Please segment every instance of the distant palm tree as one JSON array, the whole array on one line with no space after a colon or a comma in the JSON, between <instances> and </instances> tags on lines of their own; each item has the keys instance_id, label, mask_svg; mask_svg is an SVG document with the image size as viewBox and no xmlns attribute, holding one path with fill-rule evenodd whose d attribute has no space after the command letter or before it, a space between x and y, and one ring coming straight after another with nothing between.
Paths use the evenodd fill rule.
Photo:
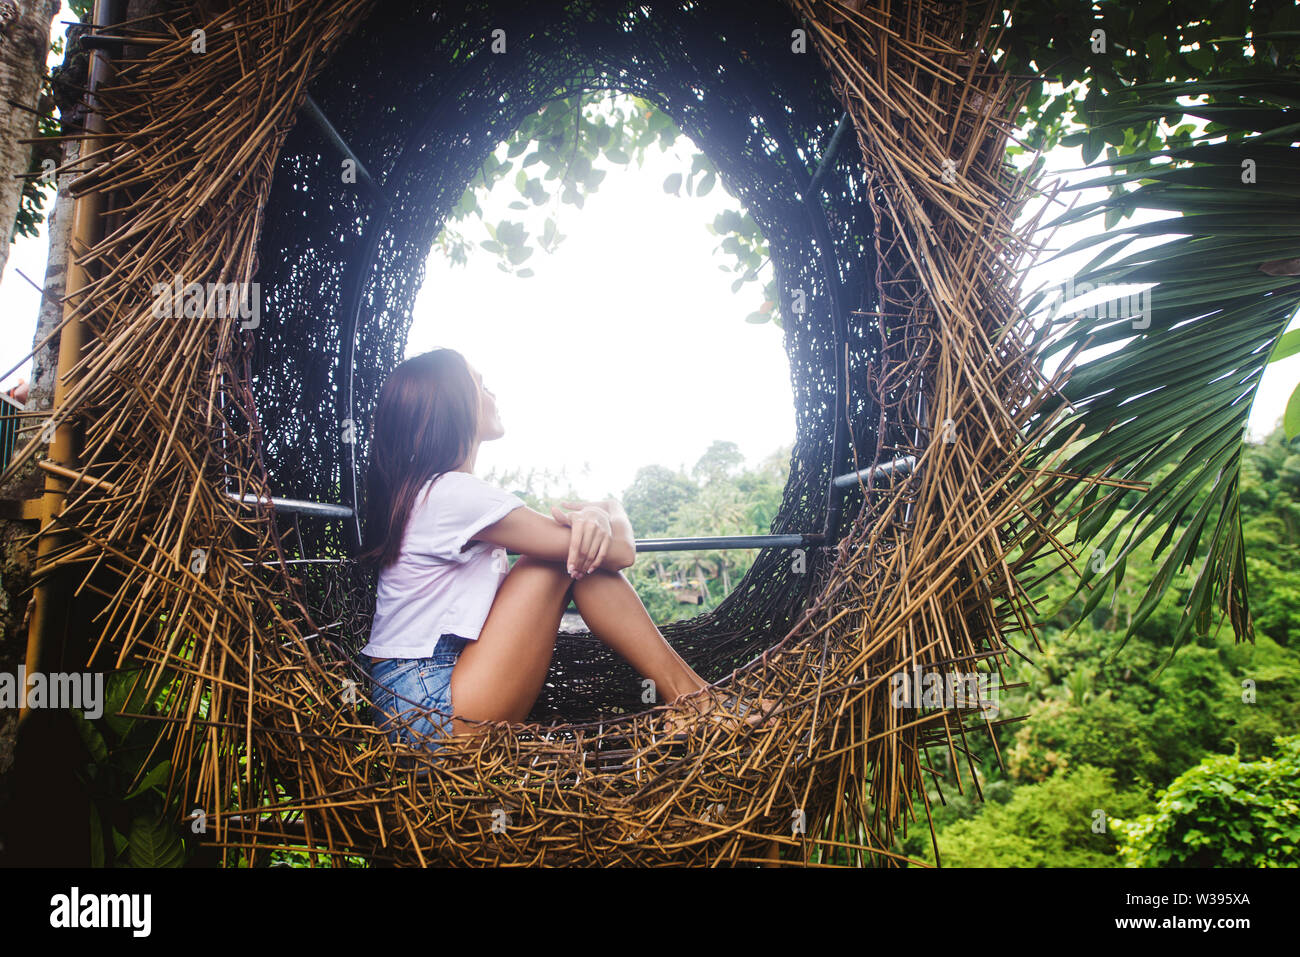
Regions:
<instances>
[{"instance_id":1,"label":"distant palm tree","mask_svg":"<svg viewBox=\"0 0 1300 957\"><path fill-rule=\"evenodd\" d=\"M675 537L744 535L755 533L750 513L752 504L731 481L720 479L711 482L703 488L699 496L678 509L670 534ZM722 580L722 598L731 591L731 569L737 565L734 552L712 549L684 553L671 564L675 570L698 577L709 604L713 603L709 587L704 565L712 566L714 577ZM740 567L747 568L753 557L741 561Z\"/></svg>"}]
</instances>

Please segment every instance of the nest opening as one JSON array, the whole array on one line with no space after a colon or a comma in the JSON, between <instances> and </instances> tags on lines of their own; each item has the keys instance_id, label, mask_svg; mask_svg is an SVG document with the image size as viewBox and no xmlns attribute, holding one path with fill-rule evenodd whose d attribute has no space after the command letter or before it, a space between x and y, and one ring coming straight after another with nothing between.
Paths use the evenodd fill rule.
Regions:
<instances>
[{"instance_id":1,"label":"nest opening","mask_svg":"<svg viewBox=\"0 0 1300 957\"><path fill-rule=\"evenodd\" d=\"M363 516L367 429L383 380L403 357L411 312L432 243L484 160L529 114L551 100L596 89L635 93L664 110L713 162L725 187L751 212L769 242L783 313L797 420L789 482L771 533L820 531L826 518L828 481L853 461L832 462L836 407L835 307L847 333L847 407L853 447L868 460L878 447L876 404L866 392L866 368L880 353L879 326L852 314L874 308L872 220L860 150L840 149L819 186L832 249L821 248L803 194L843 112L824 67L812 52L795 52L790 38L800 21L782 4L721 3L590 4L543 3L508 11L479 3L385 5L358 26L308 92L366 168L374 185L341 183L338 151L318 125L299 119L281 148L258 252L264 313L252 368L266 468L277 495L353 504ZM825 576L830 552L813 549L797 563L785 549L766 549L716 610L660 628L671 645L706 681L719 681L780 641ZM322 653L354 659L366 636L373 599L373 577L351 562L360 522L305 518L294 521L291 555L337 561L298 564ZM643 712L639 675L589 633L562 633L531 721L581 723ZM854 516L863 499L855 488L845 495L845 515ZM507 55L492 53L491 36L503 29ZM355 444L339 440L351 423ZM803 313L790 309L797 294Z\"/></svg>"}]
</instances>

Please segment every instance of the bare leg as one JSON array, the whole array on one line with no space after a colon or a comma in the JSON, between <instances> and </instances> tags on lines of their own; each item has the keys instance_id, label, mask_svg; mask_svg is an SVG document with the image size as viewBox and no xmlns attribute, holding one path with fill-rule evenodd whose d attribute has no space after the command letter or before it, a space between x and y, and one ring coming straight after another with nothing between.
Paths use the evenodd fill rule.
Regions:
<instances>
[{"instance_id":1,"label":"bare leg","mask_svg":"<svg viewBox=\"0 0 1300 957\"><path fill-rule=\"evenodd\" d=\"M570 592L591 632L630 663L640 674L654 681L657 699L671 703L685 697L700 711L712 710L715 703L698 694L709 687L663 639L633 587L620 572L597 570L574 582L562 563L522 555L502 582L479 637L464 647L452 672L453 734L472 734L477 729L466 721L524 721L539 696L553 653L559 626ZM752 724L762 716L752 713L745 719ZM769 710L770 702L763 701L762 710Z\"/></svg>"},{"instance_id":2,"label":"bare leg","mask_svg":"<svg viewBox=\"0 0 1300 957\"><path fill-rule=\"evenodd\" d=\"M524 721L540 694L554 649L559 626L573 582L563 564L521 555L500 585L479 638L465 645L453 670L451 681L452 708L457 716L476 721ZM457 717L453 719L453 734L473 733L476 728Z\"/></svg>"},{"instance_id":3,"label":"bare leg","mask_svg":"<svg viewBox=\"0 0 1300 957\"><path fill-rule=\"evenodd\" d=\"M632 665L641 675L654 681L657 700L669 703L680 702L706 714L719 706L712 694L701 694L710 687L670 646L654 624L634 588L620 572L597 570L574 582L573 599L591 631ZM745 716L745 722L752 725L762 720L765 713L773 709L774 702L762 699L758 708ZM671 732L681 729L687 723L671 715L667 723Z\"/></svg>"},{"instance_id":4,"label":"bare leg","mask_svg":"<svg viewBox=\"0 0 1300 957\"><path fill-rule=\"evenodd\" d=\"M641 675L654 681L657 701L671 702L682 696L702 690L708 686L669 645L654 624L634 588L620 572L597 569L574 582L573 599L590 630L603 642L622 657Z\"/></svg>"}]
</instances>

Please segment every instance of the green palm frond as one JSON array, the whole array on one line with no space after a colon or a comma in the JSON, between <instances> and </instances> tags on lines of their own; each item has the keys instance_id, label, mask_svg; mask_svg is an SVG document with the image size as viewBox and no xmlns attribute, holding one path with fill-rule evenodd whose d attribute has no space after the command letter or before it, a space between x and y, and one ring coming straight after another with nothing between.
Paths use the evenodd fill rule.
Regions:
<instances>
[{"instance_id":1,"label":"green palm frond","mask_svg":"<svg viewBox=\"0 0 1300 957\"><path fill-rule=\"evenodd\" d=\"M1162 561L1118 647L1151 615L1183 568L1197 566L1170 654L1193 632L1208 633L1217 607L1227 615L1238 639L1253 638L1238 499L1238 483L1249 413L1264 370L1300 303L1300 276L1271 274L1261 267L1300 256L1300 151L1292 145L1300 136L1300 82L1270 78L1137 86L1143 104L1114 112L1105 125L1193 115L1210 121L1205 132L1163 152L1124 156L1102 163L1111 174L1070 189L1118 185L1135 187L1058 217L1049 228L1104 215L1109 225L1138 207L1178 214L1149 223L1118 226L1074 244L1057 256L1096 246L1104 247L1074 279L1075 286L1150 285L1147 301L1123 297L1102 314L1060 316L1063 299L1044 290L1027 299L1025 310L1039 323L1039 352L1045 359L1063 350L1109 346L1113 352L1082 360L1048 413L1068 403L1060 425L1037 451L1045 459L1083 427L1062 468L1080 474L1104 474L1152 484L1147 493L1093 484L1079 488L1079 539L1103 550L1105 561L1089 562L1073 597L1089 589L1082 619L1102 600L1107 577L1118 588L1132 550L1152 535L1159 535L1153 560ZM1210 104L1183 105L1177 97L1211 96ZM1135 252L1128 248L1139 240L1165 239Z\"/></svg>"}]
</instances>

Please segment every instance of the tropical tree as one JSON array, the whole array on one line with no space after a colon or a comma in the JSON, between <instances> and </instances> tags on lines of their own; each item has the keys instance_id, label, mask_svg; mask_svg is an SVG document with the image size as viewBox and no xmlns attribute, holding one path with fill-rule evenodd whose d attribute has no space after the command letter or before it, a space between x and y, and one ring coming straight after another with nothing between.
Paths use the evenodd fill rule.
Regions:
<instances>
[{"instance_id":1,"label":"tropical tree","mask_svg":"<svg viewBox=\"0 0 1300 957\"><path fill-rule=\"evenodd\" d=\"M1106 125L1125 129L1153 118L1199 117L1208 123L1202 132L1178 137L1186 145L1108 158L1109 175L1070 187L1133 186L1107 199L1060 215L1048 228L1108 215L1112 222L1138 208L1175 213L1164 219L1099 231L1061 251L1061 256L1094 246L1104 247L1074 279L1075 293L1124 285L1150 286L1139 295L1112 296L1105 304L1063 315L1064 298L1045 290L1031 295L1027 308L1041 319L1045 356L1086 348L1095 352L1075 370L1059 399L1048 402L1044 415L1065 412L1056 431L1039 449L1045 457L1071 441L1062 469L1092 475L1111 468L1122 479L1154 482L1145 494L1093 485L1079 489L1080 540L1097 545L1079 584L1080 591L1108 577L1115 587L1122 583L1128 559L1140 542L1159 534L1154 558L1163 562L1124 632L1124 641L1150 616L1180 570L1199 565L1170 653L1193 632L1209 632L1216 607L1226 613L1238 638L1252 637L1239 497L1244 440L1255 393L1269 360L1300 349L1300 336L1283 337L1300 304L1300 162L1295 109L1300 92L1294 78L1274 77L1148 85L1137 91L1139 105L1114 110ZM1108 589L1093 586L1082 614L1092 611ZM1139 238L1152 245L1129 249Z\"/></svg>"},{"instance_id":2,"label":"tropical tree","mask_svg":"<svg viewBox=\"0 0 1300 957\"><path fill-rule=\"evenodd\" d=\"M30 141L38 133L38 118L49 115L53 107L49 92L46 61L50 48L51 23L60 6L58 0L3 0L0 4L0 223L4 228L5 241L0 242L0 274L6 265L11 238L18 231L30 232L33 224L32 202L39 208L40 190L37 179L23 180L33 172L41 173L43 153L38 153ZM27 217L20 217L25 198L28 204Z\"/></svg>"},{"instance_id":3,"label":"tropical tree","mask_svg":"<svg viewBox=\"0 0 1300 957\"><path fill-rule=\"evenodd\" d=\"M689 477L658 465L649 465L639 468L633 482L625 492L622 503L638 536L644 538L659 538L667 536L677 509L698 495L698 488Z\"/></svg>"},{"instance_id":4,"label":"tropical tree","mask_svg":"<svg viewBox=\"0 0 1300 957\"><path fill-rule=\"evenodd\" d=\"M670 533L673 537L742 535L755 533L748 499L734 483L721 478L705 484L698 497L680 507ZM670 567L683 576L698 579L708 605L713 606L715 597L708 589L709 579L721 579L721 594L716 596L719 600L731 591L733 573L741 573L752 564L752 557L744 552L719 549L706 549L697 551L677 553Z\"/></svg>"}]
</instances>

